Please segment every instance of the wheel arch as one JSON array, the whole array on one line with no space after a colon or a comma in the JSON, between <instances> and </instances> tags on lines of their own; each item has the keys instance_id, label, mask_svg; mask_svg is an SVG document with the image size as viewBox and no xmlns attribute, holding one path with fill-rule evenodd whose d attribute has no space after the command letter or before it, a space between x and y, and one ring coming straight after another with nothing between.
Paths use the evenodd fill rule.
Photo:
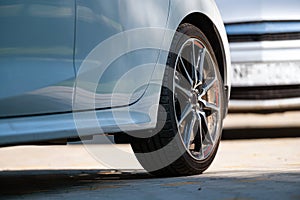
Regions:
<instances>
[{"instance_id":1,"label":"wheel arch","mask_svg":"<svg viewBox=\"0 0 300 200\"><path fill-rule=\"evenodd\" d=\"M223 43L220 35L216 27L210 19L210 18L205 15L204 14L195 12L188 15L182 20L181 24L184 23L188 23L192 24L200 29L206 36L211 43L213 49L215 53L221 75L224 82L226 82L227 76L227 66L225 52L224 48L222 44Z\"/></svg>"}]
</instances>

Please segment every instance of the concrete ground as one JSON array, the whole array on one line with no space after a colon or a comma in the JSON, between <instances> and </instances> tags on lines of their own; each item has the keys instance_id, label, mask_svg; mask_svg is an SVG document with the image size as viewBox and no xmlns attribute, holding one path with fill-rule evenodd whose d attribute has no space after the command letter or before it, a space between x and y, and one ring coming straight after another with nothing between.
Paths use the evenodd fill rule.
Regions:
<instances>
[{"instance_id":1,"label":"concrete ground","mask_svg":"<svg viewBox=\"0 0 300 200\"><path fill-rule=\"evenodd\" d=\"M173 178L155 178L144 172L133 155L129 145L122 145L114 146L128 154L127 161L122 160L120 155L112 155L108 153L103 155L102 162L96 161L92 155L88 153L84 147L80 145L34 147L36 146L1 148L0 153L0 199L121 199L197 199L222 199L226 200L271 199L300 199L300 138L286 139L241 140L227 141L222 141L218 154L213 164L204 174L197 176ZM100 151L107 152L113 152L114 147L110 145L99 145ZM109 168L104 162L108 160L112 161Z\"/></svg>"}]
</instances>

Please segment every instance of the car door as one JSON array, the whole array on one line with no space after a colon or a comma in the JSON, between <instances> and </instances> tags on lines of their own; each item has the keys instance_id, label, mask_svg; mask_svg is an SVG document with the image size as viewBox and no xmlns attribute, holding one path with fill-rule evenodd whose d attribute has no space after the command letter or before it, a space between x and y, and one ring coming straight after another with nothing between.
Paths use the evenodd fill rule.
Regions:
<instances>
[{"instance_id":1,"label":"car door","mask_svg":"<svg viewBox=\"0 0 300 200\"><path fill-rule=\"evenodd\" d=\"M125 32L143 29L152 28L162 29L166 27L169 9L169 0L164 1L158 0L141 1L137 0L105 0L101 1L97 0L76 0L77 10L75 63L78 76L75 101L75 110L85 110L94 108L99 109L117 107L130 105L139 100L145 91L149 82L159 55L159 50L140 49L138 50L131 49L132 46L137 46L140 44L133 44L135 41L129 41ZM162 30L155 38L162 42L164 34ZM135 67L151 63L142 70ZM93 106L93 101L88 100L92 98L96 99ZM151 38L144 37L143 39L151 41ZM110 63L108 66L102 63Z\"/></svg>"},{"instance_id":2,"label":"car door","mask_svg":"<svg viewBox=\"0 0 300 200\"><path fill-rule=\"evenodd\" d=\"M0 103L0 118L11 117L47 114L65 112L72 110L72 102L73 86L75 75L73 59L74 43L75 17L75 0L1 0L0 3Z\"/></svg>"}]
</instances>

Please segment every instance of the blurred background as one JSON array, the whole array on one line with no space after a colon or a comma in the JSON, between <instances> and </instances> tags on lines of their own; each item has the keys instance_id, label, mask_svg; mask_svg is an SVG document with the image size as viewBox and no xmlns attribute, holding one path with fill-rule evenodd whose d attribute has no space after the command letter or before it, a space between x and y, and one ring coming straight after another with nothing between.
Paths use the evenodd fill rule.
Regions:
<instances>
[{"instance_id":1,"label":"blurred background","mask_svg":"<svg viewBox=\"0 0 300 200\"><path fill-rule=\"evenodd\" d=\"M224 21L230 45L232 64L232 88L230 106L229 110L230 114L225 122L224 138L243 137L241 138L282 137L300 136L300 111L299 113L300 104L300 1L296 0L289 0L285 1L277 0L216 0L218 6Z\"/></svg>"}]
</instances>

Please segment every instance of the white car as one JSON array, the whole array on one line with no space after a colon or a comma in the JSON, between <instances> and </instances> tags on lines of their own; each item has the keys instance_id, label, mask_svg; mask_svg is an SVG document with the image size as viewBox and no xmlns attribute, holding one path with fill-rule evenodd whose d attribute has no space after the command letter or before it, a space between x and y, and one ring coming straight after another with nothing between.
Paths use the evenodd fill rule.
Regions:
<instances>
[{"instance_id":1,"label":"white car","mask_svg":"<svg viewBox=\"0 0 300 200\"><path fill-rule=\"evenodd\" d=\"M216 0L224 21L230 44L232 65L232 88L231 99L229 107L230 111L248 111L252 112L271 111L280 111L296 109L300 108L300 11L300 0L289 0L285 1L279 0Z\"/></svg>"}]
</instances>

